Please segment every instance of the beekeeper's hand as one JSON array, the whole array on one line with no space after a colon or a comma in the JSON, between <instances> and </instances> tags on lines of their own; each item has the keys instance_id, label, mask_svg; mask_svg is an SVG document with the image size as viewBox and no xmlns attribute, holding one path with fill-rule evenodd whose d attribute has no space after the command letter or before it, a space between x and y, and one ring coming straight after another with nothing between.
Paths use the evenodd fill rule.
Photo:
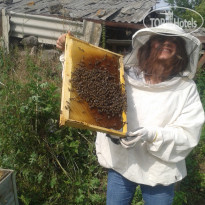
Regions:
<instances>
[{"instance_id":1,"label":"beekeeper's hand","mask_svg":"<svg viewBox=\"0 0 205 205\"><path fill-rule=\"evenodd\" d=\"M60 36L59 37L56 43L56 46L59 50L64 51L65 47L66 36L67 34L72 35L68 30L68 33L63 34Z\"/></svg>"},{"instance_id":2,"label":"beekeeper's hand","mask_svg":"<svg viewBox=\"0 0 205 205\"><path fill-rule=\"evenodd\" d=\"M147 128L141 127L143 128L139 128L135 131L133 132L129 132L125 135L128 137L124 138L121 138L120 141L121 145L126 148L130 148L135 146L137 142L141 141L145 141L150 142L150 143L155 141L157 137L157 133L155 129L150 127L148 128Z\"/></svg>"}]
</instances>

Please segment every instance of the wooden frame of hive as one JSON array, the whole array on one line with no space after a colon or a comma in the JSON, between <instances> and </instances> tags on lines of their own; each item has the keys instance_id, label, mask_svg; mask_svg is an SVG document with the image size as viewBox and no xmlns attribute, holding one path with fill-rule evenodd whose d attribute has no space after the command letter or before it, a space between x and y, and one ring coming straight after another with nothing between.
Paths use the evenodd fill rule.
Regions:
<instances>
[{"instance_id":1,"label":"wooden frame of hive","mask_svg":"<svg viewBox=\"0 0 205 205\"><path fill-rule=\"evenodd\" d=\"M85 129L89 129L95 131L104 132L109 134L116 135L124 138L127 131L127 117L125 111L122 112L122 119L123 125L120 130L110 129L103 127L98 125L90 112L88 107L83 104L76 101L70 100L77 96L72 91L71 93L72 85L71 81L72 77L72 73L75 69L77 64L79 64L80 60L84 57L91 55L101 56L105 55L119 59L117 70L118 69L120 80L119 78L121 84L125 85L124 78L123 56L98 47L76 38L69 35L66 36L65 53L65 61L63 73L62 93L61 100L61 108L60 121L60 125L65 125ZM126 87L122 86L122 92L125 92L125 88Z\"/></svg>"}]
</instances>

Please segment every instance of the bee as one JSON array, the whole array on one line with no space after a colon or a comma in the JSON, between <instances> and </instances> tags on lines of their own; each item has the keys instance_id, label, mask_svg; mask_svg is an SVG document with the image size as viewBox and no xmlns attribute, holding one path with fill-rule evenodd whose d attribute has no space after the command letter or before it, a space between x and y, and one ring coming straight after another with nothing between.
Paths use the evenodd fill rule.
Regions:
<instances>
[{"instance_id":1,"label":"bee","mask_svg":"<svg viewBox=\"0 0 205 205\"><path fill-rule=\"evenodd\" d=\"M69 88L68 89L69 92L73 92L73 89Z\"/></svg>"},{"instance_id":2,"label":"bee","mask_svg":"<svg viewBox=\"0 0 205 205\"><path fill-rule=\"evenodd\" d=\"M76 100L76 98L70 98L70 100Z\"/></svg>"},{"instance_id":3,"label":"bee","mask_svg":"<svg viewBox=\"0 0 205 205\"><path fill-rule=\"evenodd\" d=\"M64 109L69 110L70 106L69 107L68 105L64 107L66 108ZM71 109L70 108L70 110L71 110Z\"/></svg>"},{"instance_id":4,"label":"bee","mask_svg":"<svg viewBox=\"0 0 205 205\"><path fill-rule=\"evenodd\" d=\"M79 47L78 48L80 51L84 52L84 49L83 49Z\"/></svg>"},{"instance_id":5,"label":"bee","mask_svg":"<svg viewBox=\"0 0 205 205\"><path fill-rule=\"evenodd\" d=\"M124 126L129 123L126 122L125 123L124 121L122 126Z\"/></svg>"}]
</instances>

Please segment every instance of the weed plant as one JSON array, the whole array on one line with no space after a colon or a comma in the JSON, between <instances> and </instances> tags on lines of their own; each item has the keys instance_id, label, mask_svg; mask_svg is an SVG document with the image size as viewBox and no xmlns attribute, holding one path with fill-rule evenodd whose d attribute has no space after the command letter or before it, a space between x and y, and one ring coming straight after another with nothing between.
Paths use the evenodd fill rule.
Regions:
<instances>
[{"instance_id":1,"label":"weed plant","mask_svg":"<svg viewBox=\"0 0 205 205\"><path fill-rule=\"evenodd\" d=\"M3 51L0 51L0 81L6 86L1 86L0 93L0 167L12 169L16 171L16 175L17 187L20 204L25 204L40 205L47 204L51 205L82 204L103 204L105 200L104 197L104 172L97 163L94 148L95 134L87 130L81 130L68 127L59 127L61 87L61 66L58 59L53 62L47 62L41 61L40 57L32 57L28 53L23 55L17 48L10 55L6 55Z\"/></svg>"}]
</instances>

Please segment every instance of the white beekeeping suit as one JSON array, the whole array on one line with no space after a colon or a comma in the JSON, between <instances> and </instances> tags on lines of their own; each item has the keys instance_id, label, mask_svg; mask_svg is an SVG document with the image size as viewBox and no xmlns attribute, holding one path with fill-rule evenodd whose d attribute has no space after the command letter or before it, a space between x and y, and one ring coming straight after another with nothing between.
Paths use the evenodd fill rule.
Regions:
<instances>
[{"instance_id":1,"label":"white beekeeping suit","mask_svg":"<svg viewBox=\"0 0 205 205\"><path fill-rule=\"evenodd\" d=\"M187 34L180 28L173 24L164 24L158 27L141 29L133 35L133 50L130 55L126 56L124 62L127 70L125 76L128 105L127 113L128 123L128 131L132 132L141 127L145 128L151 132L155 133L155 140L150 142L144 140L140 140L127 149L119 144L113 143L112 138L106 137L106 133L98 133L96 141L96 149L99 163L106 168L110 168L118 172L131 181L152 186L159 184L168 185L179 181L187 175L186 171L185 158L198 143L200 138L201 129L204 122L204 112L195 83L192 79L196 72L197 65L200 47L200 43L198 39L189 34ZM172 78L157 84L148 84L143 78L143 72L137 76L134 69L137 65L137 53L139 48L148 40L150 36L156 33L166 35L178 35L185 39L187 53L189 57L189 62L185 71Z\"/></svg>"}]
</instances>

